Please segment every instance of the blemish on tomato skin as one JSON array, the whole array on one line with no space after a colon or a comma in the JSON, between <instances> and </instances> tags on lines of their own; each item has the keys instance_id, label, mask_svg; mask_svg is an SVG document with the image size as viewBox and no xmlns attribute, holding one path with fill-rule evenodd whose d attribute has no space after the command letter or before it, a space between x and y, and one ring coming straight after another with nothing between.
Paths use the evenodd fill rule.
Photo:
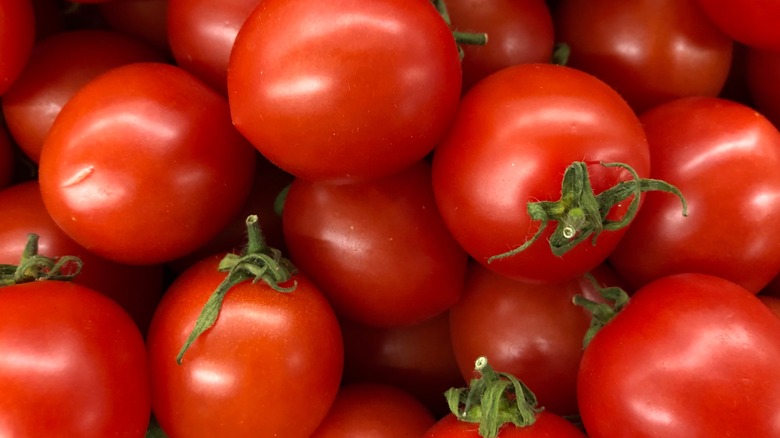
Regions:
<instances>
[{"instance_id":1,"label":"blemish on tomato skin","mask_svg":"<svg viewBox=\"0 0 780 438\"><path fill-rule=\"evenodd\" d=\"M77 172L70 178L64 182L61 187L65 188L70 187L76 185L80 183L90 176L94 171L94 166L90 165L82 169Z\"/></svg>"}]
</instances>

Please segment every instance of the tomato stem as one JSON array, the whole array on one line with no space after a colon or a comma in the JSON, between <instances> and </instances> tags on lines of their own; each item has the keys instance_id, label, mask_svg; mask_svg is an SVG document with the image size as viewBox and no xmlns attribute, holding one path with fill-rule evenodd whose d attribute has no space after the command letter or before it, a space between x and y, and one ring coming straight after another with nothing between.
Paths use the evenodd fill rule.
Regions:
<instances>
[{"instance_id":1,"label":"tomato stem","mask_svg":"<svg viewBox=\"0 0 780 438\"><path fill-rule=\"evenodd\" d=\"M632 178L618 183L614 186L596 195L591 187L586 161L577 161L568 166L563 176L560 200L554 201L528 202L527 211L532 220L541 222L540 227L532 237L521 245L504 253L492 256L487 259L488 263L518 254L529 247L540 238L550 221L556 221L557 224L549 239L549 245L553 254L560 257L583 241L589 238L594 246L600 233L606 230L617 230L628 226L639 210L641 193L649 191L661 191L676 195L682 203L682 215L687 217L687 204L680 190L665 181L640 177L629 164L599 162L600 166L621 168L629 172ZM611 208L631 197L628 209L620 219L615 221L607 218Z\"/></svg>"},{"instance_id":2,"label":"tomato stem","mask_svg":"<svg viewBox=\"0 0 780 438\"><path fill-rule=\"evenodd\" d=\"M176 358L178 364L182 363L184 354L196 339L215 324L226 294L234 286L240 283L251 279L254 283L263 282L275 291L283 293L293 292L298 284L294 281L288 288L280 285L289 281L297 270L290 261L284 257L278 249L267 246L265 239L262 234L257 215L250 215L246 220L248 240L247 245L241 254L228 253L219 263L217 270L227 272L226 276L209 298L200 313L193 328Z\"/></svg>"},{"instance_id":3,"label":"tomato stem","mask_svg":"<svg viewBox=\"0 0 780 438\"><path fill-rule=\"evenodd\" d=\"M0 264L0 287L42 280L53 280L68 281L73 279L80 273L83 266L81 259L75 256L64 256L57 258L43 256L38 254L39 235L30 233L22 253L19 265Z\"/></svg>"},{"instance_id":4,"label":"tomato stem","mask_svg":"<svg viewBox=\"0 0 780 438\"><path fill-rule=\"evenodd\" d=\"M461 421L479 423L479 435L484 438L495 438L503 425L510 423L520 427L525 427L535 423L536 415L540 410L536 396L524 383L509 373L497 372L489 365L486 357L480 357L475 362L475 372L478 376L470 381L468 388L452 388L446 391L445 395L451 412Z\"/></svg>"},{"instance_id":5,"label":"tomato stem","mask_svg":"<svg viewBox=\"0 0 780 438\"><path fill-rule=\"evenodd\" d=\"M590 312L592 316L590 325L583 339L583 348L586 348L598 331L620 312L630 301L629 294L619 287L602 287L595 278L590 274L585 275L592 283L595 288L608 303L601 303L593 301L579 294L573 296L573 303L584 308Z\"/></svg>"},{"instance_id":6,"label":"tomato stem","mask_svg":"<svg viewBox=\"0 0 780 438\"><path fill-rule=\"evenodd\" d=\"M458 52L461 60L463 59L464 55L462 47L463 44L474 45L483 45L487 44L488 36L486 33L471 32L465 32L453 30L452 33L458 48ZM450 16L444 0L431 0L434 6L444 20L448 27L452 27L452 24Z\"/></svg>"}]
</instances>

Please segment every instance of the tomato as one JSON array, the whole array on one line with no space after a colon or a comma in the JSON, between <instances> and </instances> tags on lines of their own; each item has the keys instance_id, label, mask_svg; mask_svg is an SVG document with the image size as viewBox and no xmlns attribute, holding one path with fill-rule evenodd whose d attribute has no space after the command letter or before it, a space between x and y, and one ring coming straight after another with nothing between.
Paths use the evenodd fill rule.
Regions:
<instances>
[{"instance_id":1,"label":"tomato","mask_svg":"<svg viewBox=\"0 0 780 438\"><path fill-rule=\"evenodd\" d=\"M468 271L464 296L450 311L451 341L460 372L466 382L472 377L475 359L486 356L496 368L512 374L523 381L536 395L540 405L548 411L561 415L573 415L577 413L576 394L576 377L582 350L582 341L590 321L588 313L571 304L573 297L579 293L594 298L597 294L590 279L580 278L561 283L541 285L517 281L495 273L474 262Z\"/></svg>"},{"instance_id":2,"label":"tomato","mask_svg":"<svg viewBox=\"0 0 780 438\"><path fill-rule=\"evenodd\" d=\"M422 403L406 392L392 386L368 383L345 385L340 390L329 412L311 438L363 438L370 436L374 438L419 438L436 420Z\"/></svg>"},{"instance_id":3,"label":"tomato","mask_svg":"<svg viewBox=\"0 0 780 438\"><path fill-rule=\"evenodd\" d=\"M65 103L85 84L90 80L114 67L134 62L149 61L163 61L164 57L153 49L138 41L117 33L98 30L76 30L57 34L40 42L34 49L24 73L3 96L2 108L9 130L20 147L33 161L38 162L44 142L54 120Z\"/></svg>"},{"instance_id":4,"label":"tomato","mask_svg":"<svg viewBox=\"0 0 780 438\"><path fill-rule=\"evenodd\" d=\"M758 297L776 316L780 317L780 298L774 296L766 295L758 295Z\"/></svg>"},{"instance_id":5,"label":"tomato","mask_svg":"<svg viewBox=\"0 0 780 438\"><path fill-rule=\"evenodd\" d=\"M583 354L578 379L578 397L581 417L589 437L647 437L670 436L702 437L727 436L780 436L780 369L776 366L780 358L780 320L748 290L728 280L705 274L677 274L656 280L637 290L628 303L591 339Z\"/></svg>"},{"instance_id":6,"label":"tomato","mask_svg":"<svg viewBox=\"0 0 780 438\"><path fill-rule=\"evenodd\" d=\"M79 275L71 281L104 294L122 306L132 317L144 335L147 331L153 312L164 290L164 271L161 265L133 266L116 263L93 254L69 238L53 221L46 210L36 181L28 181L0 190L0 205L3 205L3 213L0 217L0 263L9 264L18 264L20 252L27 240L29 232L39 235L39 253L59 256L68 255L79 257L84 264Z\"/></svg>"},{"instance_id":7,"label":"tomato","mask_svg":"<svg viewBox=\"0 0 780 438\"><path fill-rule=\"evenodd\" d=\"M0 387L4 388L0 402L0 436L39 436L106 437L110 436L143 437L149 420L150 410L149 376L143 339L131 318L116 304L104 296L86 287L64 281L42 280L0 288L0 302L4 315L0 322Z\"/></svg>"},{"instance_id":8,"label":"tomato","mask_svg":"<svg viewBox=\"0 0 780 438\"><path fill-rule=\"evenodd\" d=\"M240 27L260 0L169 0L167 17L170 47L177 64L198 76L216 90L227 95L227 70L230 54Z\"/></svg>"},{"instance_id":9,"label":"tomato","mask_svg":"<svg viewBox=\"0 0 780 438\"><path fill-rule=\"evenodd\" d=\"M641 112L663 102L686 96L716 96L723 86L728 75L732 53L732 40L713 25L692 0L651 0L620 2L605 0L561 0L554 15L557 40L569 45L571 51L567 65L586 71L598 77L620 92L636 111Z\"/></svg>"},{"instance_id":10,"label":"tomato","mask_svg":"<svg viewBox=\"0 0 780 438\"><path fill-rule=\"evenodd\" d=\"M476 45L466 44L462 45L464 56L462 61L463 77L463 91L468 90L475 83L489 74L509 66L523 63L542 62L550 62L555 41L552 17L548 7L543 0L491 0L447 0L446 4L453 28L461 32L479 32L488 34L488 42L484 45Z\"/></svg>"},{"instance_id":11,"label":"tomato","mask_svg":"<svg viewBox=\"0 0 780 438\"><path fill-rule=\"evenodd\" d=\"M562 175L575 162L586 163L593 192L598 193L631 177L626 170L601 166L599 162L620 162L630 165L640 177L648 176L650 161L648 146L641 124L632 110L617 93L595 77L571 68L548 64L526 64L506 68L484 79L464 96L452 130L433 154L433 188L440 212L451 233L473 258L495 272L525 281L558 282L578 277L602 263L617 244L625 229L602 231L595 245L584 241L562 256L554 255L547 242L553 234L552 226L546 228L535 242L523 251L510 257L488 260L523 244L535 235L541 224L528 215L527 204L532 201L555 201L561 197ZM622 218L631 202L622 202L610 211L610 217Z\"/></svg>"},{"instance_id":12,"label":"tomato","mask_svg":"<svg viewBox=\"0 0 780 438\"><path fill-rule=\"evenodd\" d=\"M457 47L449 27L429 0L394 1L390 0L361 1L357 0L272 0L260 2L240 28L231 54L227 76L228 96L235 125L268 159L293 175L306 179L342 181L375 179L398 172L426 156L444 135L457 108L461 89L461 69Z\"/></svg>"},{"instance_id":13,"label":"tomato","mask_svg":"<svg viewBox=\"0 0 780 438\"><path fill-rule=\"evenodd\" d=\"M100 16L110 28L139 39L151 45L164 53L170 53L167 16L169 7L169 0L113 0L99 3L97 7Z\"/></svg>"},{"instance_id":14,"label":"tomato","mask_svg":"<svg viewBox=\"0 0 780 438\"><path fill-rule=\"evenodd\" d=\"M780 212L780 133L770 122L747 106L718 98L692 97L669 102L644 113L641 117L649 142L653 164L651 177L665 180L679 188L688 202L689 215L685 218L678 215L679 205L656 193L648 193L641 209L625 236L610 257L610 262L630 286L636 288L654 279L675 273L699 272L717 275L735 282L756 293L780 271L780 224L774 219Z\"/></svg>"},{"instance_id":15,"label":"tomato","mask_svg":"<svg viewBox=\"0 0 780 438\"><path fill-rule=\"evenodd\" d=\"M21 73L31 53L35 39L35 16L31 0L0 0L0 55L0 95L4 94Z\"/></svg>"},{"instance_id":16,"label":"tomato","mask_svg":"<svg viewBox=\"0 0 780 438\"><path fill-rule=\"evenodd\" d=\"M13 145L6 129L4 125L0 123L0 189L10 185L13 179L16 165Z\"/></svg>"},{"instance_id":17,"label":"tomato","mask_svg":"<svg viewBox=\"0 0 780 438\"><path fill-rule=\"evenodd\" d=\"M341 325L344 342L345 361L343 379L344 383L370 382L393 385L412 394L419 400L438 418L448 412L444 392L451 387L460 386L464 382L457 364L450 339L449 313L445 312L415 325L389 328L380 328L362 325L348 320L342 320Z\"/></svg>"},{"instance_id":18,"label":"tomato","mask_svg":"<svg viewBox=\"0 0 780 438\"><path fill-rule=\"evenodd\" d=\"M585 438L584 434L571 423L565 419L552 413L542 411L538 415L534 424L527 427L517 427L513 425L505 425L499 432L496 438ZM450 414L439 420L422 438L484 438L478 432L478 424L458 420L454 415Z\"/></svg>"},{"instance_id":19,"label":"tomato","mask_svg":"<svg viewBox=\"0 0 780 438\"><path fill-rule=\"evenodd\" d=\"M777 127L780 128L780 86L775 79L780 75L780 51L773 51L757 49L749 49L746 64L747 85L752 104Z\"/></svg>"},{"instance_id":20,"label":"tomato","mask_svg":"<svg viewBox=\"0 0 780 438\"><path fill-rule=\"evenodd\" d=\"M181 257L198 248L216 235L240 209L246 200L255 168L255 151L231 126L226 99L179 67L159 63L136 63L115 68L93 80L79 90L64 107L56 120L44 145L40 163L40 185L46 207L54 220L71 238L89 250L106 258L128 264L155 264Z\"/></svg>"},{"instance_id":21,"label":"tomato","mask_svg":"<svg viewBox=\"0 0 780 438\"><path fill-rule=\"evenodd\" d=\"M698 5L711 20L724 32L734 39L752 47L759 47L777 51L780 50L780 28L777 27L775 18L780 15L780 4L773 0L755 0L748 2L737 0L697 0Z\"/></svg>"},{"instance_id":22,"label":"tomato","mask_svg":"<svg viewBox=\"0 0 780 438\"><path fill-rule=\"evenodd\" d=\"M449 309L460 298L468 256L450 234L437 211L432 189L430 165L421 161L403 172L377 180L342 184L296 179L291 185L285 201L282 219L285 241L293 262L321 288L340 316L368 326L391 327L418 323Z\"/></svg>"},{"instance_id":23,"label":"tomato","mask_svg":"<svg viewBox=\"0 0 780 438\"><path fill-rule=\"evenodd\" d=\"M343 367L343 343L338 322L329 303L312 282L302 274L294 274L287 282L280 282L279 287L296 287L292 292L277 292L264 282L242 281L226 292L216 323L194 341L177 364L177 356L193 328L204 305L228 274L218 271L221 255L204 259L179 275L167 291L154 316L147 339L152 379L152 403L154 414L165 433L171 438L183 437L190 438L223 436L238 437L271 437L308 438L326 415L337 394Z\"/></svg>"}]
</instances>

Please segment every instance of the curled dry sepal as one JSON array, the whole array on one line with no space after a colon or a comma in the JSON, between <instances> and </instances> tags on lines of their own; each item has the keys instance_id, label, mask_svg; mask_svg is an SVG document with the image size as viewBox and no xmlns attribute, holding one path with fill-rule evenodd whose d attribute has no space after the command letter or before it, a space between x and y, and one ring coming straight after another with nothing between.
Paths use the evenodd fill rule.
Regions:
<instances>
[{"instance_id":1,"label":"curled dry sepal","mask_svg":"<svg viewBox=\"0 0 780 438\"><path fill-rule=\"evenodd\" d=\"M267 246L259 225L257 215L250 215L246 220L248 239L248 244L240 254L228 253L220 262L217 270L227 272L226 277L208 299L196 321L195 325L189 335L176 358L177 363L181 364L185 353L190 346L200 335L213 326L216 321L226 294L234 285L251 279L253 283L263 282L275 291L282 293L292 292L297 286L296 281L287 287L279 286L291 279L296 270L290 261L282 255L278 249Z\"/></svg>"},{"instance_id":2,"label":"curled dry sepal","mask_svg":"<svg viewBox=\"0 0 780 438\"><path fill-rule=\"evenodd\" d=\"M506 424L512 424L518 427L526 427L532 425L536 420L537 414L542 411L535 395L524 383L509 373L498 372L490 366L486 357L479 357L475 363L475 372L477 376L471 380L467 388L450 388L445 394L450 410L460 421L479 423L479 435L484 438L494 438L498 436L500 428Z\"/></svg>"},{"instance_id":3,"label":"curled dry sepal","mask_svg":"<svg viewBox=\"0 0 780 438\"><path fill-rule=\"evenodd\" d=\"M573 303L586 309L591 313L591 321L583 339L583 348L586 348L595 335L629 303L630 299L628 293L619 287L602 287L591 274L587 274L588 278L602 297L606 302L601 303L593 301L579 294L573 297Z\"/></svg>"},{"instance_id":4,"label":"curled dry sepal","mask_svg":"<svg viewBox=\"0 0 780 438\"><path fill-rule=\"evenodd\" d=\"M83 264L82 260L75 256L49 257L38 254L38 248L39 236L34 233L30 233L18 265L0 264L0 287L42 280L52 280L69 281L76 277L81 271Z\"/></svg>"},{"instance_id":5,"label":"curled dry sepal","mask_svg":"<svg viewBox=\"0 0 780 438\"><path fill-rule=\"evenodd\" d=\"M518 254L526 249L540 237L550 221L557 221L556 227L549 240L549 245L553 254L561 256L589 237L594 246L600 233L606 230L618 230L629 225L639 209L641 193L649 191L660 191L676 195L682 203L682 215L687 217L687 204L679 189L665 181L640 177L632 167L624 163L612 163L598 162L600 166L622 168L630 174L632 178L618 183L596 195L591 185L587 168L589 162L577 161L567 167L562 180L561 198L556 201L546 201L528 202L527 211L532 220L542 222L535 235L520 246L501 254L490 257L488 263ZM619 220L611 220L607 217L613 207L629 198L632 197L628 209Z\"/></svg>"}]
</instances>

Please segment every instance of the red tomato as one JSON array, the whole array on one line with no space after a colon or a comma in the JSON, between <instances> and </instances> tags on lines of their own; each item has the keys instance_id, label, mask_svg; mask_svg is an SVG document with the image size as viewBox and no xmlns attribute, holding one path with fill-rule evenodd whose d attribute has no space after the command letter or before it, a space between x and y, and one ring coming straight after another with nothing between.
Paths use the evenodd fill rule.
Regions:
<instances>
[{"instance_id":1,"label":"red tomato","mask_svg":"<svg viewBox=\"0 0 780 438\"><path fill-rule=\"evenodd\" d=\"M154 264L178 258L198 248L216 235L239 210L246 200L255 168L255 151L231 126L226 99L182 69L161 63L136 63L113 69L85 85L64 107L53 125L42 152L40 164L40 185L45 204L55 222L74 240L91 251L106 258L129 264Z\"/></svg>"},{"instance_id":2,"label":"red tomato","mask_svg":"<svg viewBox=\"0 0 780 438\"><path fill-rule=\"evenodd\" d=\"M2 109L11 134L25 154L35 162L39 161L42 147L53 122L63 106L82 86L98 75L120 65L143 61L164 61L163 56L153 49L138 41L117 33L99 30L76 30L57 34L42 41L35 47L23 74L3 96Z\"/></svg>"},{"instance_id":3,"label":"red tomato","mask_svg":"<svg viewBox=\"0 0 780 438\"><path fill-rule=\"evenodd\" d=\"M444 312L458 300L461 294L468 257L449 233L438 212L431 187L430 166L421 161L405 171L377 180L347 184L335 184L297 179L292 184L287 195L282 217L285 240L293 262L321 288L340 316L369 326L390 327L414 324Z\"/></svg>"},{"instance_id":4,"label":"red tomato","mask_svg":"<svg viewBox=\"0 0 780 438\"><path fill-rule=\"evenodd\" d=\"M307 179L352 180L374 179L400 171L426 156L444 135L457 108L461 87L461 68L456 44L449 28L429 0L376 0L372 1L352 0L271 0L261 2L247 18L237 36L231 55L228 72L228 94L234 123L256 148L278 166L296 176Z\"/></svg>"},{"instance_id":5,"label":"red tomato","mask_svg":"<svg viewBox=\"0 0 780 438\"><path fill-rule=\"evenodd\" d=\"M0 305L4 313L0 323L0 385L3 389L0 399L0 435L10 437L58 436L79 437L144 437L150 414L150 388L143 338L130 317L114 302L84 286L56 280L43 280L0 288Z\"/></svg>"},{"instance_id":6,"label":"red tomato","mask_svg":"<svg viewBox=\"0 0 780 438\"><path fill-rule=\"evenodd\" d=\"M446 401L443 395L448 388L460 386L464 383L455 358L450 338L449 313L444 313L414 325L390 328L381 328L366 326L346 320L340 321L344 340L345 359L343 383L370 382L389 384L400 388L412 394L425 404L438 418L448 412Z\"/></svg>"},{"instance_id":7,"label":"red tomato","mask_svg":"<svg viewBox=\"0 0 780 438\"><path fill-rule=\"evenodd\" d=\"M780 14L780 4L775 0L752 0L748 2L741 0L697 0L698 4L707 15L720 29L734 39L749 46L771 49L776 51L780 50L780 29L777 25L777 18Z\"/></svg>"},{"instance_id":8,"label":"red tomato","mask_svg":"<svg viewBox=\"0 0 780 438\"><path fill-rule=\"evenodd\" d=\"M551 60L555 41L553 23L549 8L543 0L447 0L446 5L450 16L453 29L462 32L479 32L488 34L488 42L484 45L462 44L464 55L462 62L464 92L487 75L506 67L522 63L547 62Z\"/></svg>"},{"instance_id":9,"label":"red tomato","mask_svg":"<svg viewBox=\"0 0 780 438\"><path fill-rule=\"evenodd\" d=\"M423 404L410 394L393 386L368 383L345 385L340 390L330 410L311 438L401 438L420 438L425 431L434 424L436 420Z\"/></svg>"},{"instance_id":10,"label":"red tomato","mask_svg":"<svg viewBox=\"0 0 780 438\"><path fill-rule=\"evenodd\" d=\"M611 263L628 284L636 288L654 279L675 273L699 272L717 275L735 282L756 293L780 271L780 224L775 219L780 212L780 133L770 122L747 106L718 98L694 97L677 100L657 107L641 115L650 146L653 165L650 177L662 179L678 187L688 202L688 217L679 216L679 204L663 195L648 193L642 207L627 233L610 257Z\"/></svg>"},{"instance_id":11,"label":"red tomato","mask_svg":"<svg viewBox=\"0 0 780 438\"><path fill-rule=\"evenodd\" d=\"M137 38L150 44L166 54L170 52L168 36L167 17L169 6L169 0L113 0L100 3L98 9L100 16L110 28Z\"/></svg>"},{"instance_id":12,"label":"red tomato","mask_svg":"<svg viewBox=\"0 0 780 438\"><path fill-rule=\"evenodd\" d=\"M635 292L626 306L595 335L584 351L578 378L578 396L581 418L590 437L723 437L728 436L761 437L780 436L780 367L780 320L748 290L727 280L704 274L679 274L656 280Z\"/></svg>"},{"instance_id":13,"label":"red tomato","mask_svg":"<svg viewBox=\"0 0 780 438\"><path fill-rule=\"evenodd\" d=\"M28 181L0 190L0 205L3 205L3 213L0 217L0 264L18 264L19 258L28 238L29 232L39 235L39 253L43 255L63 256L68 255L79 257L84 264L79 275L71 281L88 287L105 295L118 303L131 315L143 334L147 331L154 310L164 290L164 271L161 265L137 266L130 266L107 260L90 252L69 238L53 221L46 210L36 181Z\"/></svg>"},{"instance_id":14,"label":"red tomato","mask_svg":"<svg viewBox=\"0 0 780 438\"><path fill-rule=\"evenodd\" d=\"M13 179L16 164L13 145L4 124L0 123L0 189L10 185Z\"/></svg>"},{"instance_id":15,"label":"red tomato","mask_svg":"<svg viewBox=\"0 0 780 438\"><path fill-rule=\"evenodd\" d=\"M338 321L327 300L305 276L297 274L283 288L297 282L295 290L288 293L274 291L263 282L245 281L234 286L227 292L216 324L192 343L179 366L177 355L191 331L204 305L227 273L216 270L222 256L214 256L197 263L179 276L167 291L154 316L147 340L152 378L152 402L154 413L162 428L170 438L228 437L263 437L308 438L326 415L338 391L343 365L343 345Z\"/></svg>"},{"instance_id":16,"label":"red tomato","mask_svg":"<svg viewBox=\"0 0 780 438\"><path fill-rule=\"evenodd\" d=\"M35 16L31 0L0 0L0 95L4 94L21 73L28 59L34 44L35 36Z\"/></svg>"},{"instance_id":17,"label":"red tomato","mask_svg":"<svg viewBox=\"0 0 780 438\"><path fill-rule=\"evenodd\" d=\"M542 411L537 416L535 423L526 427L518 427L510 424L506 425L499 431L497 438L585 438L585 435L570 422L561 417L546 411ZM439 420L422 438L483 438L478 432L478 424L458 420L452 413Z\"/></svg>"},{"instance_id":18,"label":"red tomato","mask_svg":"<svg viewBox=\"0 0 780 438\"><path fill-rule=\"evenodd\" d=\"M506 68L486 78L464 96L452 130L436 150L433 157L433 187L439 209L452 234L473 258L500 274L526 281L559 282L578 277L599 265L617 244L625 229L602 232L594 246L589 240L578 245L561 257L553 254L548 244L554 226L549 226L531 246L516 255L488 262L489 258L519 247L534 236L540 224L528 215L528 202L544 200L555 201L561 197L562 174L573 162L586 161L593 192L598 193L630 177L627 171L601 166L598 162L621 162L632 166L641 178L649 174L649 151L642 127L633 111L617 93L595 77L571 68L548 64L525 64ZM610 216L619 219L628 210L629 202L622 202L611 211Z\"/></svg>"},{"instance_id":19,"label":"red tomato","mask_svg":"<svg viewBox=\"0 0 780 438\"><path fill-rule=\"evenodd\" d=\"M567 65L586 71L598 77L620 92L636 111L640 112L658 104L680 97L697 95L716 96L723 86L728 75L732 51L732 40L711 23L692 0L654 0L632 1L590 0L561 0L554 15L557 41L568 43L571 50Z\"/></svg>"},{"instance_id":20,"label":"red tomato","mask_svg":"<svg viewBox=\"0 0 780 438\"><path fill-rule=\"evenodd\" d=\"M173 55L178 65L196 75L218 91L227 95L227 70L230 54L240 27L260 0L170 0L167 14L169 41Z\"/></svg>"},{"instance_id":21,"label":"red tomato","mask_svg":"<svg viewBox=\"0 0 780 438\"><path fill-rule=\"evenodd\" d=\"M774 51L755 49L749 49L746 64L746 80L752 104L776 126L780 128L780 84L777 80L780 75L780 50Z\"/></svg>"}]
</instances>

